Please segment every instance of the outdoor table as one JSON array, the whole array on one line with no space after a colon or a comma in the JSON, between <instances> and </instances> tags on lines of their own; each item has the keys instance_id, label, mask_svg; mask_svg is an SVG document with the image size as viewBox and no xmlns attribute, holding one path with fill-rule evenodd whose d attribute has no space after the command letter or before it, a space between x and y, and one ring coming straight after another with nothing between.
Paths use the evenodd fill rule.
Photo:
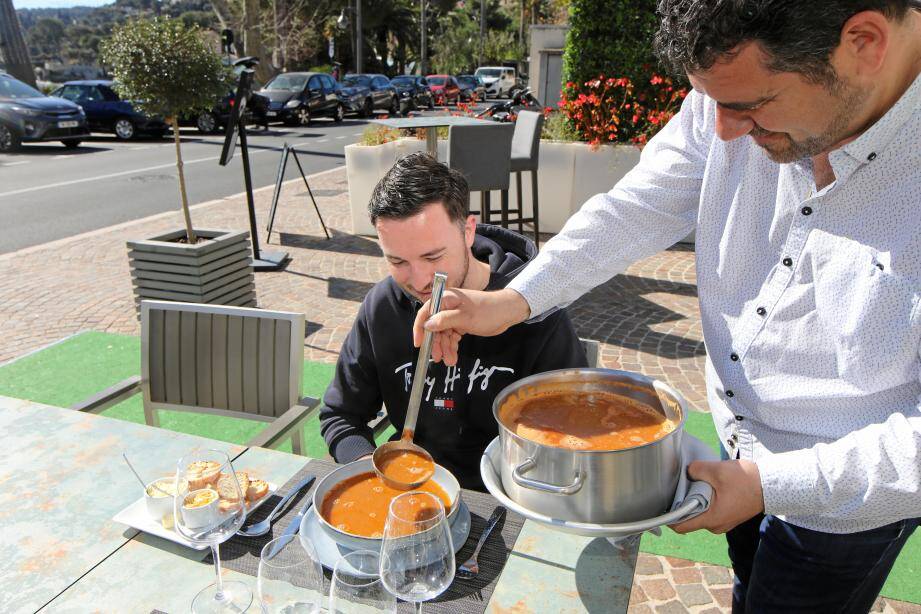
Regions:
<instances>
[{"instance_id":1,"label":"outdoor table","mask_svg":"<svg viewBox=\"0 0 921 614\"><path fill-rule=\"evenodd\" d=\"M228 451L238 469L247 469L276 484L284 483L308 462L308 458L260 448L248 448L123 421L0 396L0 428L4 434L4 452L0 457L0 483L4 485L0 510L0 612L94 610L136 612L187 612L194 594L213 581L213 566L202 561L209 551L196 551L110 520L143 492L120 457L124 450L141 470L157 475L170 474L178 457L193 447L205 446ZM554 531L526 520L489 602L484 604L485 612L619 612L627 609L636 558L636 546L619 551L604 539L583 538ZM256 578L224 568L224 577L247 582L255 592Z\"/></svg>"},{"instance_id":2,"label":"outdoor table","mask_svg":"<svg viewBox=\"0 0 921 614\"><path fill-rule=\"evenodd\" d=\"M440 116L423 116L399 118L391 118L372 120L372 122L398 129L407 129L426 128L426 144L427 152L437 160L438 155L437 148L437 128L445 126L486 124L491 124L495 122L466 116L459 116L444 115Z\"/></svg>"}]
</instances>

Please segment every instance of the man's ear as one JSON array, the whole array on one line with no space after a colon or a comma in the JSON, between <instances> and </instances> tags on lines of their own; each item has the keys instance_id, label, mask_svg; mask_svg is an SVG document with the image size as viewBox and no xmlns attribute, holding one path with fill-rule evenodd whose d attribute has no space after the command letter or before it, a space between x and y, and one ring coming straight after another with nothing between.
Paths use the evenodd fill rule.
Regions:
<instances>
[{"instance_id":1,"label":"man's ear","mask_svg":"<svg viewBox=\"0 0 921 614\"><path fill-rule=\"evenodd\" d=\"M473 215L468 215L464 227L465 241L467 248L471 247L474 241L476 230L476 217Z\"/></svg>"},{"instance_id":2,"label":"man's ear","mask_svg":"<svg viewBox=\"0 0 921 614\"><path fill-rule=\"evenodd\" d=\"M859 12L847 20L842 28L839 47L831 54L843 65L850 68L849 72L865 78L875 76L882 68L891 43L893 23L882 12L868 10Z\"/></svg>"}]
</instances>

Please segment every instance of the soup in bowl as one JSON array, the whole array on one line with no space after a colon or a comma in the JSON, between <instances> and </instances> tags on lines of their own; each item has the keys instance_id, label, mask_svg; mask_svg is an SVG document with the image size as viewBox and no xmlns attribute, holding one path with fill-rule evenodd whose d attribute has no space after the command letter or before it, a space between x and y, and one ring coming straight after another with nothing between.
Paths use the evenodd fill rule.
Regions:
<instances>
[{"instance_id":1,"label":"soup in bowl","mask_svg":"<svg viewBox=\"0 0 921 614\"><path fill-rule=\"evenodd\" d=\"M342 466L321 479L313 493L313 502L321 527L337 544L352 549L379 549L390 503L396 496L405 492L387 487L375 472L370 457ZM433 477L417 489L434 495L441 500L449 523L453 523L459 510L460 486L456 479L447 469L436 464Z\"/></svg>"}]
</instances>

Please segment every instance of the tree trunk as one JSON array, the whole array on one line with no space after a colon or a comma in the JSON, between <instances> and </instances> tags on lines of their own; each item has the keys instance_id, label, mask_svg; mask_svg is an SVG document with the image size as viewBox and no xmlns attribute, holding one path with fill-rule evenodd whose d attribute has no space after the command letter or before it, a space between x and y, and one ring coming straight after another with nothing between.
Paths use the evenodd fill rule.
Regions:
<instances>
[{"instance_id":1,"label":"tree trunk","mask_svg":"<svg viewBox=\"0 0 921 614\"><path fill-rule=\"evenodd\" d=\"M13 7L12 0L0 0L0 67L4 67L12 76L35 88L36 84L35 77L28 50L23 37L19 20Z\"/></svg>"},{"instance_id":2,"label":"tree trunk","mask_svg":"<svg viewBox=\"0 0 921 614\"><path fill-rule=\"evenodd\" d=\"M190 214L189 206L186 189L180 143L180 137L178 117L174 117L169 120L173 128L174 139L181 200L181 207L184 218L188 243L193 244L197 243L197 238L193 229Z\"/></svg>"},{"instance_id":3,"label":"tree trunk","mask_svg":"<svg viewBox=\"0 0 921 614\"><path fill-rule=\"evenodd\" d=\"M262 83L266 83L275 73L271 63L272 57L265 47L260 26L260 5L259 0L244 0L243 29L244 53L249 56L257 56L261 61L255 68L255 78Z\"/></svg>"}]
</instances>

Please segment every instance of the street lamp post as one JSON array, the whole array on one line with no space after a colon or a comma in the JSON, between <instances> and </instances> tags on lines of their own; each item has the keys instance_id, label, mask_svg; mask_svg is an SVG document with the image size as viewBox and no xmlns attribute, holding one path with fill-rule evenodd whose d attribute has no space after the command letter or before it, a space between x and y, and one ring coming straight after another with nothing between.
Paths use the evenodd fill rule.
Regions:
<instances>
[{"instance_id":1,"label":"street lamp post","mask_svg":"<svg viewBox=\"0 0 921 614\"><path fill-rule=\"evenodd\" d=\"M341 13L336 22L338 27L343 30L349 27L349 20L345 12L355 12L355 37L353 45L353 50L355 57L355 72L359 74L363 72L363 47L362 24L362 4L361 0L356 0L356 7L351 7L351 0L349 0L349 7L343 8Z\"/></svg>"}]
</instances>

